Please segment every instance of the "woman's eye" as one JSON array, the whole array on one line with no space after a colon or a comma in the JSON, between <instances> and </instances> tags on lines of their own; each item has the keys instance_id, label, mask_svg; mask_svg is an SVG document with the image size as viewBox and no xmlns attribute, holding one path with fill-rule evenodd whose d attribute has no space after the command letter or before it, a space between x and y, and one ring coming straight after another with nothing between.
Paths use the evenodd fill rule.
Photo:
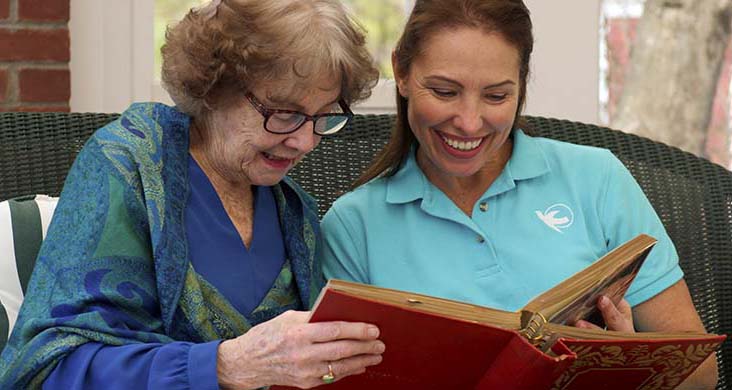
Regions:
<instances>
[{"instance_id":1,"label":"woman's eye","mask_svg":"<svg viewBox=\"0 0 732 390\"><path fill-rule=\"evenodd\" d=\"M506 99L507 95L507 94L503 93L505 94L491 94L487 95L487 99L494 102L500 102Z\"/></svg>"},{"instance_id":2,"label":"woman's eye","mask_svg":"<svg viewBox=\"0 0 732 390\"><path fill-rule=\"evenodd\" d=\"M435 88L431 88L432 92L439 97L452 97L456 95L454 91L446 89Z\"/></svg>"},{"instance_id":3,"label":"woman's eye","mask_svg":"<svg viewBox=\"0 0 732 390\"><path fill-rule=\"evenodd\" d=\"M295 113L276 113L271 116L271 119L276 120L280 122L296 122L302 119L302 115Z\"/></svg>"}]
</instances>

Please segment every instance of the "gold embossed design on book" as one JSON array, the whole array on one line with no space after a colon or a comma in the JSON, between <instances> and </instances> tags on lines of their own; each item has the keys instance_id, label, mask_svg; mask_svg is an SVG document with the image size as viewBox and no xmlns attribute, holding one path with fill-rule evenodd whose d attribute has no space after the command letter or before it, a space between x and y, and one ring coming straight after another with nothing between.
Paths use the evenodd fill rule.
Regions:
<instances>
[{"instance_id":1,"label":"gold embossed design on book","mask_svg":"<svg viewBox=\"0 0 732 390\"><path fill-rule=\"evenodd\" d=\"M577 359L571 368L558 378L552 390L559 390L571 387L574 381L589 368L595 371L606 370L611 375L612 371L637 369L649 371L647 380L637 390L671 389L678 386L682 380L718 347L718 343L714 343L691 345L678 344L670 345L663 345L653 349L647 345L640 345L630 348L611 345L573 345L569 343L568 347L577 354ZM648 367L656 367L655 371ZM689 364L691 362L698 364Z\"/></svg>"}]
</instances>

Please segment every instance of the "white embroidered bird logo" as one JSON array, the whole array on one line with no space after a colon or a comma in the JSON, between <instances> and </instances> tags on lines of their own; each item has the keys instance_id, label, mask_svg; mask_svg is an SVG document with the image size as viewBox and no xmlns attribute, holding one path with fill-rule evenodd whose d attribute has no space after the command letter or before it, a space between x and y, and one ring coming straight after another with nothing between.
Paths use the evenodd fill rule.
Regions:
<instances>
[{"instance_id":1,"label":"white embroidered bird logo","mask_svg":"<svg viewBox=\"0 0 732 390\"><path fill-rule=\"evenodd\" d=\"M545 224L552 229L560 233L563 233L561 229L565 229L572 225L574 218L572 210L567 206L563 204L555 204L546 209L544 212L537 210L535 212L538 218Z\"/></svg>"}]
</instances>

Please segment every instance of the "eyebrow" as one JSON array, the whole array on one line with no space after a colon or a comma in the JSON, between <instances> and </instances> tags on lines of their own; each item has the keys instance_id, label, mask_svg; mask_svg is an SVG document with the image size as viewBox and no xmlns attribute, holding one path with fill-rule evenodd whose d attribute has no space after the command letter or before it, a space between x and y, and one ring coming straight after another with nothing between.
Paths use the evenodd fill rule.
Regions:
<instances>
[{"instance_id":1,"label":"eyebrow","mask_svg":"<svg viewBox=\"0 0 732 390\"><path fill-rule=\"evenodd\" d=\"M435 75L433 76L429 76L424 79L429 80L433 80L447 82L458 86L463 87L463 85L457 81L443 76ZM507 85L517 85L513 80L505 80L500 82L499 82L485 86L483 89L490 89L500 87Z\"/></svg>"}]
</instances>

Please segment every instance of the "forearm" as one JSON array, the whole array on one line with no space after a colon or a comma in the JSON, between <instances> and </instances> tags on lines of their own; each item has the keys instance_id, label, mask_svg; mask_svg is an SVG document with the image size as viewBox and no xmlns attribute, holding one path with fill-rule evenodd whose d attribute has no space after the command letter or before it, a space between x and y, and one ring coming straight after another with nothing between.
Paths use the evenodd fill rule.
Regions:
<instances>
[{"instance_id":1,"label":"forearm","mask_svg":"<svg viewBox=\"0 0 732 390\"><path fill-rule=\"evenodd\" d=\"M197 344L181 342L175 342L166 344L153 343L147 344L135 344L120 346L111 346L98 343L88 343L81 346L62 360L44 383L44 389L69 389L78 390L104 388L105 390L122 389L155 389L159 388L184 390L199 389L217 389L216 366L216 343Z\"/></svg>"}]
</instances>

